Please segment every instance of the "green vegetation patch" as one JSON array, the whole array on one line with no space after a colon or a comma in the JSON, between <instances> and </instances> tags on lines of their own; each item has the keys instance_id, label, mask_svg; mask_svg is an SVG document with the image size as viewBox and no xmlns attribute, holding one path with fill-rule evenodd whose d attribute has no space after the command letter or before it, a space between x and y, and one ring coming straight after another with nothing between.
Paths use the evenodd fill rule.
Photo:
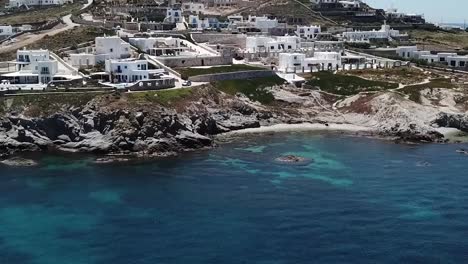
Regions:
<instances>
[{"instance_id":1,"label":"green vegetation patch","mask_svg":"<svg viewBox=\"0 0 468 264\"><path fill-rule=\"evenodd\" d=\"M190 97L193 93L192 88L184 88L180 89L176 89L166 90L154 91L136 92L125 94L130 102L141 103L157 103L163 105L170 105L183 99Z\"/></svg>"},{"instance_id":2,"label":"green vegetation patch","mask_svg":"<svg viewBox=\"0 0 468 264\"><path fill-rule=\"evenodd\" d=\"M355 76L351 76L339 74L334 74L330 72L321 72L310 75L307 79L306 84L313 87L318 87L320 90L339 95L347 96L357 94L361 92L372 91L378 91L398 88L398 84L379 81L372 81L368 80Z\"/></svg>"},{"instance_id":3,"label":"green vegetation patch","mask_svg":"<svg viewBox=\"0 0 468 264\"><path fill-rule=\"evenodd\" d=\"M409 96L409 99L415 102L420 103L421 103L421 91L427 89L445 88L448 89L456 88L456 87L449 79L441 78L437 78L439 79L434 79L429 82L430 83L425 84L413 85L407 86L400 90L399 91Z\"/></svg>"},{"instance_id":4,"label":"green vegetation patch","mask_svg":"<svg viewBox=\"0 0 468 264\"><path fill-rule=\"evenodd\" d=\"M86 92L84 93L54 94L48 93L29 95L20 95L16 96L0 97L0 112L3 113L6 111L20 111L24 110L26 115L32 117L46 116L57 112L68 107L82 107L102 93L94 93Z\"/></svg>"},{"instance_id":5,"label":"green vegetation patch","mask_svg":"<svg viewBox=\"0 0 468 264\"><path fill-rule=\"evenodd\" d=\"M284 84L284 80L277 76L270 77L265 77L252 79L232 80L219 81L213 83L216 88L226 93L231 95L235 95L239 93L243 94L253 101L257 101L263 104L270 104L274 101L274 97L270 91L267 88L272 86Z\"/></svg>"},{"instance_id":6,"label":"green vegetation patch","mask_svg":"<svg viewBox=\"0 0 468 264\"><path fill-rule=\"evenodd\" d=\"M59 18L77 11L83 6L79 1L78 3L68 4L61 6L55 6L44 8L37 8L26 11L19 12L8 15L0 16L0 24L14 24L26 24L42 22L50 21Z\"/></svg>"},{"instance_id":7,"label":"green vegetation patch","mask_svg":"<svg viewBox=\"0 0 468 264\"><path fill-rule=\"evenodd\" d=\"M207 68L180 68L176 70L180 73L181 73L183 79L187 79L190 77L194 76L210 74L223 73L235 72L248 71L265 70L265 68L258 67L246 65L244 64L237 64L235 65L223 66L219 66Z\"/></svg>"}]
</instances>

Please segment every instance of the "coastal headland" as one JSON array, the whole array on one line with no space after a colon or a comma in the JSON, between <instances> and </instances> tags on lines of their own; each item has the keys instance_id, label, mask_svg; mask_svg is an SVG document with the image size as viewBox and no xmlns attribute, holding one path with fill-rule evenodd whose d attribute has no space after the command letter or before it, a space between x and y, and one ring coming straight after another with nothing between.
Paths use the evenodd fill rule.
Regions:
<instances>
[{"instance_id":1,"label":"coastal headland","mask_svg":"<svg viewBox=\"0 0 468 264\"><path fill-rule=\"evenodd\" d=\"M366 78L333 73L305 76L307 81L299 88L273 76L252 80L242 80L215 82L191 88L127 93L118 92L92 93L57 93L27 94L1 97L0 150L3 157L23 152L56 151L127 155L138 157L155 157L171 155L186 151L215 147L215 136L237 131L251 132L292 130L340 130L355 134L364 134L388 138L401 142L447 142L454 132L468 132L468 118L466 111L465 80L435 72L416 72L412 69L403 68L389 72L373 70L366 72ZM400 75L402 70L409 76L423 75L426 80L417 84L405 84L383 85L393 83L385 80L380 84L372 80ZM338 82L343 78L347 80L345 85ZM407 82L411 82L411 77L405 77Z\"/></svg>"}]
</instances>

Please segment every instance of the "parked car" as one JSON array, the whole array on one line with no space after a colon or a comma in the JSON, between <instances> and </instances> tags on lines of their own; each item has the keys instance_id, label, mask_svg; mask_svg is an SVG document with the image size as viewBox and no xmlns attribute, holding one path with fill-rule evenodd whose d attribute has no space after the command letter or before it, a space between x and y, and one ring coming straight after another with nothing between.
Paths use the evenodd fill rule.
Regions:
<instances>
[{"instance_id":1,"label":"parked car","mask_svg":"<svg viewBox=\"0 0 468 264\"><path fill-rule=\"evenodd\" d=\"M182 84L182 86L191 86L192 84L192 82L188 80L186 82L185 80Z\"/></svg>"}]
</instances>

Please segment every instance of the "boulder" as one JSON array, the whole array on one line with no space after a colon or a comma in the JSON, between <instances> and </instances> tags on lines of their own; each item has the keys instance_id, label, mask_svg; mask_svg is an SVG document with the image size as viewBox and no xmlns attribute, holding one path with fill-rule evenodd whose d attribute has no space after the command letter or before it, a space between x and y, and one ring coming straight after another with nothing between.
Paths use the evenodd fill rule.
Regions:
<instances>
[{"instance_id":1,"label":"boulder","mask_svg":"<svg viewBox=\"0 0 468 264\"><path fill-rule=\"evenodd\" d=\"M29 159L22 158L18 157L12 157L14 158L7 159L0 162L0 163L8 166L17 167L29 167L36 166L39 164L33 160Z\"/></svg>"}]
</instances>

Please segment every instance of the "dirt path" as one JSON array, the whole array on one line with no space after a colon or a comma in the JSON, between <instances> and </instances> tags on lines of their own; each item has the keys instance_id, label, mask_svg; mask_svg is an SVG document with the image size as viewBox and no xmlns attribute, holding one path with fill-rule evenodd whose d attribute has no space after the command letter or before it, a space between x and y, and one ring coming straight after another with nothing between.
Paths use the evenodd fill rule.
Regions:
<instances>
[{"instance_id":1,"label":"dirt path","mask_svg":"<svg viewBox=\"0 0 468 264\"><path fill-rule=\"evenodd\" d=\"M53 36L65 31L72 29L75 27L81 25L74 23L71 19L71 13L69 15L62 17L63 24L60 24L52 29L40 32L35 34L31 33L27 33L16 38L16 42L10 43L7 45L0 45L0 53L5 53L15 51L40 40L46 36Z\"/></svg>"}]
</instances>

